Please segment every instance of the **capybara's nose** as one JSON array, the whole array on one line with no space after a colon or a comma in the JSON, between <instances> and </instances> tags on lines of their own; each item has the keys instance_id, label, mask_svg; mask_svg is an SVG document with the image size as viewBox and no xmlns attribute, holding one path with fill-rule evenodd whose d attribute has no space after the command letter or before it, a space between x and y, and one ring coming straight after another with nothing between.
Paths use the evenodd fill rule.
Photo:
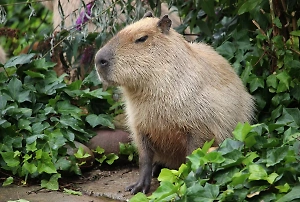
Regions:
<instances>
[{"instance_id":1,"label":"capybara's nose","mask_svg":"<svg viewBox=\"0 0 300 202\"><path fill-rule=\"evenodd\" d=\"M96 65L100 68L104 68L104 69L109 67L110 65L111 59L112 61L112 55L113 57L112 51L108 49L105 47L101 49L97 52L95 59Z\"/></svg>"}]
</instances>

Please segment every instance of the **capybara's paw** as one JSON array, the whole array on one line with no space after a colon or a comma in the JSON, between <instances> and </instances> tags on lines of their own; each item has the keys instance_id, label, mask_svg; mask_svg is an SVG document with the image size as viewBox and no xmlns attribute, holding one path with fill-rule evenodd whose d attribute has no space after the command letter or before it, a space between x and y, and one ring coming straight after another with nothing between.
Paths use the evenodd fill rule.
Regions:
<instances>
[{"instance_id":1,"label":"capybara's paw","mask_svg":"<svg viewBox=\"0 0 300 202\"><path fill-rule=\"evenodd\" d=\"M126 187L125 191L131 191L129 192L133 195L139 192L144 192L142 193L147 194L149 192L150 188L150 183L147 183L143 181L141 181L127 187Z\"/></svg>"}]
</instances>

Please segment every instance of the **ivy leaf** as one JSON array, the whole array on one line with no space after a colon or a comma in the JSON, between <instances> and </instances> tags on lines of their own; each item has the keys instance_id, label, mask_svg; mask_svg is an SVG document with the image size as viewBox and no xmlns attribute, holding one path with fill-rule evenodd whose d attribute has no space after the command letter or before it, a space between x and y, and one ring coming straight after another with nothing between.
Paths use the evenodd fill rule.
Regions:
<instances>
[{"instance_id":1,"label":"ivy leaf","mask_svg":"<svg viewBox=\"0 0 300 202\"><path fill-rule=\"evenodd\" d=\"M35 68L33 69L38 70L46 70L46 71L55 66L57 64L55 63L46 61L46 59L44 58L40 58L42 59L37 59L33 61L33 64Z\"/></svg>"},{"instance_id":2,"label":"ivy leaf","mask_svg":"<svg viewBox=\"0 0 300 202\"><path fill-rule=\"evenodd\" d=\"M61 178L61 174L55 174L50 177L49 181L45 180L41 180L41 187L44 188L51 190L58 190L59 186L58 181L59 178Z\"/></svg>"},{"instance_id":3,"label":"ivy leaf","mask_svg":"<svg viewBox=\"0 0 300 202\"><path fill-rule=\"evenodd\" d=\"M160 173L157 179L160 181L167 181L172 182L172 183L176 181L177 177L171 170L164 168L163 168Z\"/></svg>"},{"instance_id":4,"label":"ivy leaf","mask_svg":"<svg viewBox=\"0 0 300 202\"><path fill-rule=\"evenodd\" d=\"M23 129L28 131L31 132L32 132L32 129L30 125L31 123L29 120L25 119L20 119L18 122L18 126L21 131Z\"/></svg>"},{"instance_id":5,"label":"ivy leaf","mask_svg":"<svg viewBox=\"0 0 300 202\"><path fill-rule=\"evenodd\" d=\"M64 191L63 192L71 195L75 195L82 196L82 192L78 191L76 191L69 189L64 188Z\"/></svg>"},{"instance_id":6,"label":"ivy leaf","mask_svg":"<svg viewBox=\"0 0 300 202\"><path fill-rule=\"evenodd\" d=\"M149 200L145 194L140 192L139 192L133 196L129 201L130 202L149 202Z\"/></svg>"},{"instance_id":7,"label":"ivy leaf","mask_svg":"<svg viewBox=\"0 0 300 202\"><path fill-rule=\"evenodd\" d=\"M45 75L41 73L36 72L29 70L27 70L23 72L27 73L26 74L33 78L40 78L44 79L45 77Z\"/></svg>"},{"instance_id":8,"label":"ivy leaf","mask_svg":"<svg viewBox=\"0 0 300 202\"><path fill-rule=\"evenodd\" d=\"M248 12L254 9L260 4L261 4L261 1L263 0L249 0L247 1L240 7L238 11L238 15L240 15L244 13Z\"/></svg>"},{"instance_id":9,"label":"ivy leaf","mask_svg":"<svg viewBox=\"0 0 300 202\"><path fill-rule=\"evenodd\" d=\"M29 171L28 172L29 173L32 174L36 172L37 171L37 167L34 163L30 163L26 161L27 162L24 162L23 166L22 164L22 169L23 173L27 173L27 172L23 172L25 171Z\"/></svg>"},{"instance_id":10,"label":"ivy leaf","mask_svg":"<svg viewBox=\"0 0 300 202\"><path fill-rule=\"evenodd\" d=\"M244 139L248 136L247 135L252 129L251 125L248 123L247 122L243 124L239 122L236 127L234 131L233 132L234 137L238 140L242 142L246 140Z\"/></svg>"},{"instance_id":11,"label":"ivy leaf","mask_svg":"<svg viewBox=\"0 0 300 202\"><path fill-rule=\"evenodd\" d=\"M89 153L85 152L83 148L81 147L80 146L76 153L74 153L74 156L79 159L84 158L90 157L91 155Z\"/></svg>"},{"instance_id":12,"label":"ivy leaf","mask_svg":"<svg viewBox=\"0 0 300 202\"><path fill-rule=\"evenodd\" d=\"M26 64L30 62L31 60L35 55L35 53L31 53L29 54L23 54L16 56L12 57L5 63L4 68L13 67L20 64Z\"/></svg>"},{"instance_id":13,"label":"ivy leaf","mask_svg":"<svg viewBox=\"0 0 300 202\"><path fill-rule=\"evenodd\" d=\"M206 183L204 187L198 191L197 196L195 196L194 201L198 201L213 202L216 200L219 193L219 187L218 185L214 185L212 184Z\"/></svg>"},{"instance_id":14,"label":"ivy leaf","mask_svg":"<svg viewBox=\"0 0 300 202\"><path fill-rule=\"evenodd\" d=\"M254 164L249 166L249 174L250 172L249 180L264 180L268 177L267 173L263 167L257 164Z\"/></svg>"},{"instance_id":15,"label":"ivy leaf","mask_svg":"<svg viewBox=\"0 0 300 202\"><path fill-rule=\"evenodd\" d=\"M108 116L103 114L98 115L98 116L94 114L91 114L86 117L86 121L93 127L95 127L99 125L106 126L110 128L114 129L114 126L112 122L110 121Z\"/></svg>"},{"instance_id":16,"label":"ivy leaf","mask_svg":"<svg viewBox=\"0 0 300 202\"><path fill-rule=\"evenodd\" d=\"M270 148L267 152L267 162L266 166L268 167L273 166L277 164L283 160L287 154L288 152L288 146L282 146L282 147L271 149Z\"/></svg>"},{"instance_id":17,"label":"ivy leaf","mask_svg":"<svg viewBox=\"0 0 300 202\"><path fill-rule=\"evenodd\" d=\"M275 188L279 190L280 193L287 193L290 189L290 188L289 184L285 183L284 185L275 186Z\"/></svg>"},{"instance_id":18,"label":"ivy leaf","mask_svg":"<svg viewBox=\"0 0 300 202\"><path fill-rule=\"evenodd\" d=\"M18 100L19 94L22 88L22 84L20 80L14 77L13 77L7 85L8 86L8 90L12 99L17 100Z\"/></svg>"},{"instance_id":19,"label":"ivy leaf","mask_svg":"<svg viewBox=\"0 0 300 202\"><path fill-rule=\"evenodd\" d=\"M69 103L71 102L68 101L61 101L56 103L58 104L56 105L57 109L58 112L64 115L70 115L74 117L75 118L79 118L81 114L81 109Z\"/></svg>"},{"instance_id":20,"label":"ivy leaf","mask_svg":"<svg viewBox=\"0 0 300 202\"><path fill-rule=\"evenodd\" d=\"M55 164L56 169L59 170L67 171L71 166L71 161L66 159L66 157L61 157Z\"/></svg>"},{"instance_id":21,"label":"ivy leaf","mask_svg":"<svg viewBox=\"0 0 300 202\"><path fill-rule=\"evenodd\" d=\"M108 157L106 159L106 163L110 165L113 164L114 161L120 158L116 155L117 154L112 153L105 156Z\"/></svg>"},{"instance_id":22,"label":"ivy leaf","mask_svg":"<svg viewBox=\"0 0 300 202\"><path fill-rule=\"evenodd\" d=\"M300 197L299 192L300 194L300 186L297 186L293 187L291 191L282 197L277 200L277 202L289 202L294 200L295 199L299 199Z\"/></svg>"},{"instance_id":23,"label":"ivy leaf","mask_svg":"<svg viewBox=\"0 0 300 202\"><path fill-rule=\"evenodd\" d=\"M273 184L278 176L280 176L276 173L272 173L265 179L271 184Z\"/></svg>"},{"instance_id":24,"label":"ivy leaf","mask_svg":"<svg viewBox=\"0 0 300 202\"><path fill-rule=\"evenodd\" d=\"M263 78L255 77L256 78L252 78L249 83L250 85L250 91L251 93L258 89L259 88L264 88L264 80Z\"/></svg>"},{"instance_id":25,"label":"ivy leaf","mask_svg":"<svg viewBox=\"0 0 300 202\"><path fill-rule=\"evenodd\" d=\"M7 152L0 152L1 155L3 159L7 165L7 166L12 167L17 167L20 163L20 161L18 157L16 155L15 157L15 152L9 151Z\"/></svg>"},{"instance_id":26,"label":"ivy leaf","mask_svg":"<svg viewBox=\"0 0 300 202\"><path fill-rule=\"evenodd\" d=\"M279 82L279 86L282 85L282 87L278 90L276 91L279 92L284 92L284 89L289 89L290 85L289 82L290 84L291 79L290 75L285 71L282 72L278 74L277 74L276 78L281 82Z\"/></svg>"},{"instance_id":27,"label":"ivy leaf","mask_svg":"<svg viewBox=\"0 0 300 202\"><path fill-rule=\"evenodd\" d=\"M5 178L7 179L3 182L2 186L7 186L13 183L13 177L9 176L11 177Z\"/></svg>"}]
</instances>

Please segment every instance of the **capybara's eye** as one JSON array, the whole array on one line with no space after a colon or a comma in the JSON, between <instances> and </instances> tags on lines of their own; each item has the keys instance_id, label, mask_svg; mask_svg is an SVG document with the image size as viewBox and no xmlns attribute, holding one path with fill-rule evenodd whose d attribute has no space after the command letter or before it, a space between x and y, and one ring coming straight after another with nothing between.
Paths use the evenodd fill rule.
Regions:
<instances>
[{"instance_id":1,"label":"capybara's eye","mask_svg":"<svg viewBox=\"0 0 300 202\"><path fill-rule=\"evenodd\" d=\"M146 41L148 37L148 35L146 35L144 36L139 38L134 42L137 43L141 43Z\"/></svg>"}]
</instances>

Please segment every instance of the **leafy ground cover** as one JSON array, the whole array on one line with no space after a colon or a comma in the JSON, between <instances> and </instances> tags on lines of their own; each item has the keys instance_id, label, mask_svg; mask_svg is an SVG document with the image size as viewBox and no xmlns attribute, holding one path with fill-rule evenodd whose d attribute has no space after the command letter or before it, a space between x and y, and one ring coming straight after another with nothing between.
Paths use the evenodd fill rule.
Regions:
<instances>
[{"instance_id":1,"label":"leafy ground cover","mask_svg":"<svg viewBox=\"0 0 300 202\"><path fill-rule=\"evenodd\" d=\"M257 116L252 126L247 123L238 125L233 133L233 138L225 140L218 150L207 152L213 142L207 143L188 157L188 161L177 170L163 169L159 177L161 185L150 197L140 193L133 197L131 201L293 201L299 200L299 141L300 113L299 109L300 93L300 49L299 45L300 29L300 5L298 1L261 0L237 1L227 0L201 1L167 0L168 5L177 7L184 24L177 29L179 33L189 26L193 34L197 36L197 41L202 41L212 45L221 54L230 61L233 67L256 100ZM85 56L94 54L95 50L114 33L124 25L108 21L103 24L106 30L107 26L112 26L111 32L96 33L76 32L66 30L54 36L51 35L51 15L40 5L29 1L25 4L13 4L5 6L8 17L4 27L0 29L1 41L10 54L10 60L4 65L5 71L0 72L0 171L10 173L14 176L21 176L25 184L28 178L40 178L42 186L49 188L49 183L58 186L58 180L63 172L80 173L75 156L67 156L64 144L72 144L73 140L84 142L93 136L92 128L97 127L113 127L111 122L114 115L120 113L120 103L113 100L114 88L103 92L94 72L78 79L72 79L69 71L58 76L53 69L54 65L51 59L57 53L66 57L61 61L72 69L80 68L78 64L84 63L86 72L90 72L93 65L92 59ZM142 11L122 1L117 1L128 15L128 22L138 19ZM25 55L17 56L25 46L34 44L36 40L44 41L44 48ZM147 0L150 6L159 12L160 1ZM9 184L14 179L9 176L3 184ZM18 16L25 19L23 24L16 20ZM111 15L97 9L98 14ZM54 46L50 39L60 45ZM128 153L132 158L132 147ZM13 34L7 36L8 30ZM34 9L36 15L31 15Z\"/></svg>"}]
</instances>

